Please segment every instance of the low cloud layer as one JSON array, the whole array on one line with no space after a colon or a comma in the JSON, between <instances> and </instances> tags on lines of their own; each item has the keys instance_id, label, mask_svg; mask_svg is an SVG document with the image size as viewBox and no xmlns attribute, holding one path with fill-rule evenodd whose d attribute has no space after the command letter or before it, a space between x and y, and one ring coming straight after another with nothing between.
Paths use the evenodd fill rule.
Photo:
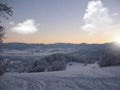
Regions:
<instances>
[{"instance_id":1,"label":"low cloud layer","mask_svg":"<svg viewBox=\"0 0 120 90\"><path fill-rule=\"evenodd\" d=\"M21 23L16 24L13 22L9 23L13 26L11 29L13 31L19 34L28 35L29 34L33 34L37 32L38 30L38 25L40 24L36 24L34 20L33 19L29 19L23 22L19 22Z\"/></svg>"},{"instance_id":2,"label":"low cloud layer","mask_svg":"<svg viewBox=\"0 0 120 90\"><path fill-rule=\"evenodd\" d=\"M83 17L83 19L84 25L81 27L83 31L90 32L88 33L93 34L99 32L103 32L103 33L105 32L106 33L110 31L111 29L119 27L117 26L119 25L115 25L114 23L115 21L113 20L115 20L112 15L112 14L109 13L109 9L103 6L102 1L100 0L93 0L89 2L87 6L86 12Z\"/></svg>"}]
</instances>

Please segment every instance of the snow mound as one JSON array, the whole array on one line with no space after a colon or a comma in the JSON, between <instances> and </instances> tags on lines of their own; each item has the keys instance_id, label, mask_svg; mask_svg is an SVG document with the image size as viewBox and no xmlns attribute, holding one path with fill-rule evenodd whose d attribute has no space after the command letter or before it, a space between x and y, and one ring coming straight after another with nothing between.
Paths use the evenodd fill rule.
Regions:
<instances>
[{"instance_id":1,"label":"snow mound","mask_svg":"<svg viewBox=\"0 0 120 90\"><path fill-rule=\"evenodd\" d=\"M92 69L99 68L99 65L97 63L91 64L86 64L75 62L69 62L68 64L67 62L66 69L67 70L79 70L84 69L82 70L87 69L89 69L87 70Z\"/></svg>"}]
</instances>

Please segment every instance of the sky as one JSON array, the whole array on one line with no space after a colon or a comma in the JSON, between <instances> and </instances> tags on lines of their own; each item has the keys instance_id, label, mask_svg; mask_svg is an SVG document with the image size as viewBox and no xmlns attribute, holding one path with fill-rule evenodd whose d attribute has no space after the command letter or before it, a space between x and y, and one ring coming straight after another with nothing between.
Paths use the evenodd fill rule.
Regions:
<instances>
[{"instance_id":1,"label":"sky","mask_svg":"<svg viewBox=\"0 0 120 90\"><path fill-rule=\"evenodd\" d=\"M14 42L35 43L62 43L91 43L101 43L112 42L119 39L120 38L119 33L120 35L120 0L3 0L3 2L7 2L8 6L11 6L13 11L13 16L8 18L10 19L8 20L4 20L3 23L6 29L7 37L4 42Z\"/></svg>"}]
</instances>

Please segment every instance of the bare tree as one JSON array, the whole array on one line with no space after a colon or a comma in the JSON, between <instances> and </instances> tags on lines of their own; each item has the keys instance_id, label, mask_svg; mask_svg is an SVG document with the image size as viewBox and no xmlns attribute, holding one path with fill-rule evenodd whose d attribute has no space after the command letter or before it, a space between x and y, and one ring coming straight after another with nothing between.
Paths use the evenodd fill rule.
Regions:
<instances>
[{"instance_id":1,"label":"bare tree","mask_svg":"<svg viewBox=\"0 0 120 90\"><path fill-rule=\"evenodd\" d=\"M0 75L3 75L4 74L3 63L2 50L2 46L3 44L2 45L4 37L5 33L5 29L4 28L1 24L1 19L0 21ZM0 17L3 18L8 19L8 16L12 16L13 14L10 6L9 8L6 4L0 3Z\"/></svg>"}]
</instances>

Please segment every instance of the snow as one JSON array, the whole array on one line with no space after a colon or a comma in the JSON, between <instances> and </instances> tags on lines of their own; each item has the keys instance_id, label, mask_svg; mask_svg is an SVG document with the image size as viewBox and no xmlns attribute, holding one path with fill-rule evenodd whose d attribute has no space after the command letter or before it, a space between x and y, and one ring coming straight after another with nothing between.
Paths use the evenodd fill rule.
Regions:
<instances>
[{"instance_id":1,"label":"snow","mask_svg":"<svg viewBox=\"0 0 120 90\"><path fill-rule=\"evenodd\" d=\"M0 90L120 90L120 66L109 67L101 68L95 63L96 64L91 64L85 65L81 63L71 62L66 65L67 67L68 68L64 71L47 72L39 73L5 73L5 75L0 77Z\"/></svg>"}]
</instances>

